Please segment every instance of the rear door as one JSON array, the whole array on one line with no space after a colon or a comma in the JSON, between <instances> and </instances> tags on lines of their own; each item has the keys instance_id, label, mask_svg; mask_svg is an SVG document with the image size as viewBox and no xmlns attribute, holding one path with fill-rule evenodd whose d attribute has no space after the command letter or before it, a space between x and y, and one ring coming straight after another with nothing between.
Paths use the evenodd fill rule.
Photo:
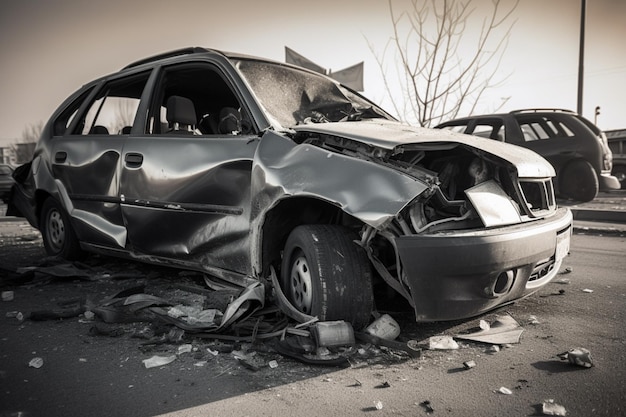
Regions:
<instances>
[{"instance_id":1,"label":"rear door","mask_svg":"<svg viewBox=\"0 0 626 417\"><path fill-rule=\"evenodd\" d=\"M54 177L60 181L71 204L68 210L74 221L77 234L80 240L84 242L112 247L123 248L126 243L126 235L119 203L119 193L118 189L122 150L127 137L122 131L133 123L142 94L150 74L150 71L102 83L87 105L82 107L83 113L74 115L77 119L71 123L70 129L55 137L51 142L51 164Z\"/></svg>"}]
</instances>

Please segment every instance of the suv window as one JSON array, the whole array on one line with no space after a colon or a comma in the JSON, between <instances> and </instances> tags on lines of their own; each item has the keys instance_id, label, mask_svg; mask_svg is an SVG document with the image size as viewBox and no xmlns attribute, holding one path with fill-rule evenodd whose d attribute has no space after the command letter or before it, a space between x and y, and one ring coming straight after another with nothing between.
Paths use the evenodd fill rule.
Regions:
<instances>
[{"instance_id":1,"label":"suv window","mask_svg":"<svg viewBox=\"0 0 626 417\"><path fill-rule=\"evenodd\" d=\"M75 130L75 134L83 135L92 134L116 134L129 133L138 108L141 96L149 76L150 71L121 80L117 80L107 83L102 87L89 106L82 119Z\"/></svg>"},{"instance_id":2,"label":"suv window","mask_svg":"<svg viewBox=\"0 0 626 417\"><path fill-rule=\"evenodd\" d=\"M530 141L547 139L555 137L570 137L575 136L573 132L563 121L549 119L548 117L542 116L543 117L529 118L525 118L518 121L526 142Z\"/></svg>"}]
</instances>

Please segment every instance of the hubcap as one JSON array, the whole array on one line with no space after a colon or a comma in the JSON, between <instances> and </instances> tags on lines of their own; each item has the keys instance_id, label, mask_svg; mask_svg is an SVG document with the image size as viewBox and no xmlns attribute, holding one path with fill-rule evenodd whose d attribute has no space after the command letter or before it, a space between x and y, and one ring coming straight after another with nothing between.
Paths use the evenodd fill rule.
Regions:
<instances>
[{"instance_id":1,"label":"hubcap","mask_svg":"<svg viewBox=\"0 0 626 417\"><path fill-rule=\"evenodd\" d=\"M53 250L57 252L61 250L65 239L65 229L63 220L61 214L58 210L50 210L48 217L47 226L48 242Z\"/></svg>"},{"instance_id":2,"label":"hubcap","mask_svg":"<svg viewBox=\"0 0 626 417\"><path fill-rule=\"evenodd\" d=\"M296 308L304 313L308 314L311 312L312 300L312 281L311 274L307 260L302 254L293 262L290 274L290 290L291 298Z\"/></svg>"}]
</instances>

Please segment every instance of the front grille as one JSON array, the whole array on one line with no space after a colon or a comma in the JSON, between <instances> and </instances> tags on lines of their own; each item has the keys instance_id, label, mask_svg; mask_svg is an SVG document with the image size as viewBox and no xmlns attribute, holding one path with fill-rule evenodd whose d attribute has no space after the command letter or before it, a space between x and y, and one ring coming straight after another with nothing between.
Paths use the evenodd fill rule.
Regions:
<instances>
[{"instance_id":1,"label":"front grille","mask_svg":"<svg viewBox=\"0 0 626 417\"><path fill-rule=\"evenodd\" d=\"M535 267L530 275L529 282L539 280L544 277L551 272L554 268L555 264L554 259L550 259L549 261L540 264Z\"/></svg>"},{"instance_id":2,"label":"front grille","mask_svg":"<svg viewBox=\"0 0 626 417\"><path fill-rule=\"evenodd\" d=\"M532 215L536 216L547 211L553 211L556 207L553 186L550 179L539 179L537 180L524 180L520 181L520 186L523 200L527 209Z\"/></svg>"}]
</instances>

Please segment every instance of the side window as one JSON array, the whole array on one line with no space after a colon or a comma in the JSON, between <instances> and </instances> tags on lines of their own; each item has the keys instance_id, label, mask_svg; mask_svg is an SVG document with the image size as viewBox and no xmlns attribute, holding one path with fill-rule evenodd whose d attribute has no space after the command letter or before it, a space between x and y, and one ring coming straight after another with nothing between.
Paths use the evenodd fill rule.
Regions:
<instances>
[{"instance_id":1,"label":"side window","mask_svg":"<svg viewBox=\"0 0 626 417\"><path fill-rule=\"evenodd\" d=\"M91 92L94 88L89 88L83 92L67 106L55 120L53 124L53 136L60 136L64 135L66 131L75 117L80 107L87 97Z\"/></svg>"},{"instance_id":2,"label":"side window","mask_svg":"<svg viewBox=\"0 0 626 417\"><path fill-rule=\"evenodd\" d=\"M545 117L537 117L533 118L527 118L523 120L520 120L520 127L524 135L525 141L542 140L560 137L570 137L574 136L573 131L563 122L559 120L555 120Z\"/></svg>"},{"instance_id":3,"label":"side window","mask_svg":"<svg viewBox=\"0 0 626 417\"><path fill-rule=\"evenodd\" d=\"M86 111L74 134L84 135L91 134L128 134L135 119L141 96L149 76L148 72L126 78L109 82L102 87Z\"/></svg>"},{"instance_id":4,"label":"side window","mask_svg":"<svg viewBox=\"0 0 626 417\"><path fill-rule=\"evenodd\" d=\"M251 133L251 124L230 84L225 81L219 70L209 64L203 63L186 63L172 66L164 69L154 95L150 111L146 133L151 134L186 135L235 135L245 133Z\"/></svg>"},{"instance_id":5,"label":"side window","mask_svg":"<svg viewBox=\"0 0 626 417\"><path fill-rule=\"evenodd\" d=\"M452 125L448 126L444 126L443 129L450 130L457 133L464 133L467 127L467 125Z\"/></svg>"}]
</instances>

